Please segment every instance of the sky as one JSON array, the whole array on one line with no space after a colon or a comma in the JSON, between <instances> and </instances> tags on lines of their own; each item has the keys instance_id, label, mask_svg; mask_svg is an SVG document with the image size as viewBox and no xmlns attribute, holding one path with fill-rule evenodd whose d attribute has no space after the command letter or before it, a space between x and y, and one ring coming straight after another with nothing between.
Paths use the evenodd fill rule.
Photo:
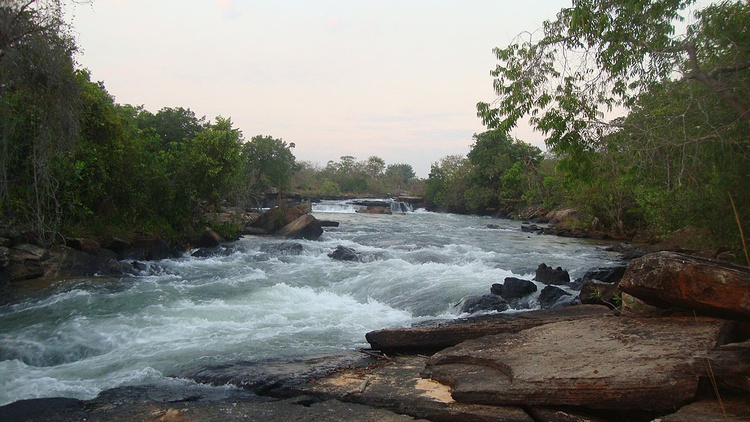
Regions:
<instances>
[{"instance_id":1,"label":"sky","mask_svg":"<svg viewBox=\"0 0 750 422\"><path fill-rule=\"evenodd\" d=\"M212 120L217 116L230 117L248 140L254 135L268 135L296 145L293 151L298 160L321 164L348 155L364 160L371 156L382 157L387 164L409 163L420 178L428 176L431 164L450 154L467 154L473 142L472 135L486 131L476 113L476 102L494 100L490 72L497 64L491 49L508 45L521 31L533 32L571 2L562 0L297 0L94 0L89 4L77 5L68 13L81 51L79 65L91 71L93 80L101 81L119 104L142 105L153 113L164 107L184 107ZM542 136L522 125L511 135L543 148Z\"/></svg>"}]
</instances>

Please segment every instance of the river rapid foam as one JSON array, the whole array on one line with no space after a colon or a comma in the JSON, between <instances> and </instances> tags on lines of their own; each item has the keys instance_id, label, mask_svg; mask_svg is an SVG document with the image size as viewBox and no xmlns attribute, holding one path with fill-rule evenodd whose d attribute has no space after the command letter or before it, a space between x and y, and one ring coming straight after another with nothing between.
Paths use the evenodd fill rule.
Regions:
<instances>
[{"instance_id":1,"label":"river rapid foam","mask_svg":"<svg viewBox=\"0 0 750 422\"><path fill-rule=\"evenodd\" d=\"M324 203L312 210L319 219L340 221L340 227L327 229L318 241L295 241L249 236L233 243L217 256L206 258L185 257L156 263L142 276L112 280L77 280L0 308L0 406L21 399L58 396L91 399L104 389L133 385L187 385L193 382L171 376L199 367L259 359L335 354L366 346L364 333L387 327L405 326L428 319L456 317L452 306L466 295L488 293L490 285L511 276L531 279L539 263L564 267L574 278L595 267L610 265L619 258L588 241L532 235L520 231L520 222L416 211L400 215L360 215L344 203ZM334 261L327 255L340 244L360 252L363 262ZM292 243L302 244L301 253L285 247Z\"/></svg>"}]
</instances>

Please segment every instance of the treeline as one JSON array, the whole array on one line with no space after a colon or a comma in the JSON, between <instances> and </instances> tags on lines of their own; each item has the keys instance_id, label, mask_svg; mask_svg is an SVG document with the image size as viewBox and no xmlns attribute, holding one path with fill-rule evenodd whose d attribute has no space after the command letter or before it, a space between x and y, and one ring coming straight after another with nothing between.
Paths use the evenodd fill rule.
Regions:
<instances>
[{"instance_id":1,"label":"treeline","mask_svg":"<svg viewBox=\"0 0 750 422\"><path fill-rule=\"evenodd\" d=\"M744 1L720 1L697 12L683 34L675 30L675 23L681 22L692 1L667 0L646 2L579 0L559 13L556 20L545 22L540 40L521 39L505 48L494 49L499 63L493 71L496 101L478 104L479 115L491 130L477 136L468 157L448 157L433 165L426 187L427 198L446 208L465 212L537 203L552 207L570 206L579 210L580 224L623 236L643 234L655 239L687 226L701 228L706 235L705 241L718 246L743 247L738 221L746 227L750 219L750 3ZM524 117L545 136L549 152L543 155L521 141L511 141L506 134ZM629 111L624 117L608 122L602 117L615 106Z\"/></svg>"},{"instance_id":2,"label":"treeline","mask_svg":"<svg viewBox=\"0 0 750 422\"><path fill-rule=\"evenodd\" d=\"M217 117L211 122L184 108L163 108L154 114L138 106L117 104L101 83L91 81L89 72L76 68L74 58L76 46L63 19L60 1L5 1L0 8L0 166L0 222L4 226L3 235L27 234L43 245L59 241L65 236L84 235L102 237L162 236L174 240L189 238L202 224L202 214L219 206L256 204L269 187L286 189L296 168L293 145L269 136L256 136L247 141L229 118Z\"/></svg>"},{"instance_id":3,"label":"treeline","mask_svg":"<svg viewBox=\"0 0 750 422\"><path fill-rule=\"evenodd\" d=\"M292 179L292 186L296 192L316 196L330 197L341 196L393 196L406 193L422 192L423 186L423 181L417 177L411 165L403 163L393 164L386 164L385 160L377 156L372 156L365 160L359 162L354 156L342 156L339 161L329 161L325 167L309 162L299 162L295 173Z\"/></svg>"}]
</instances>

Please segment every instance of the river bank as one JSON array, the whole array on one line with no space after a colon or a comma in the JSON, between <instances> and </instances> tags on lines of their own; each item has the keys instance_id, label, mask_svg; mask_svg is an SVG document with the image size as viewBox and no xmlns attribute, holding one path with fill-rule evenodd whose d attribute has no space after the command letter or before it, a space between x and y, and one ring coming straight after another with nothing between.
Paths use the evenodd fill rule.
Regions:
<instances>
[{"instance_id":1,"label":"river bank","mask_svg":"<svg viewBox=\"0 0 750 422\"><path fill-rule=\"evenodd\" d=\"M253 237L228 245L209 256L160 261L132 280L79 282L77 288L57 290L51 299L20 304L2 311L4 355L4 371L38 390L69 382L62 371L71 368L78 379L95 367L104 370L113 365L124 370L94 386L113 382L120 387L104 388L96 397L24 402L3 409L32 409L40 419L77 420L231 419L249 415L269 419L277 407L291 419L322 420L337 412L353 420L369 420L370 411L377 411L377 419L416 417L449 421L464 416L480 420L494 414L495 420L551 420L539 416L545 408L607 419L617 413L608 407L535 404L527 398L519 405L488 403L465 398L467 381L453 386L445 371L458 364L464 373L511 366L503 360L468 370L461 350L489 334L523 338L545 337L536 354L548 360L535 362L557 380L562 377L553 371L573 362L601 372L608 366L631 368L634 364L614 352L648 344L648 337L665 337L657 326L645 331L640 311L650 308L628 298L619 318L607 307L569 307L567 312L594 312L587 315L552 315L513 309L510 314L523 316L524 324L507 321L508 312L456 320L446 312L460 297L490 291L490 285L512 277L531 280L540 261L568 268L571 279L581 278L590 270L618 260L620 255L583 241L533 235L520 231L520 223L480 218L415 213L401 216L325 214L343 223L315 242ZM732 322L723 318L700 322L707 327L686 337L704 338L704 352L740 342L742 329L727 337ZM446 330L452 330L453 342L427 352L406 347L397 350L381 341L384 327L395 327L396 337L420 340L449 338ZM561 349L554 337L564 331L571 340L614 337L605 352L571 348L567 357L547 354ZM36 321L19 338L7 328L11 314L16 322L28 317ZM357 261L338 261L329 256L340 245L360 253ZM699 350L681 348L670 340L679 351L677 362L692 362ZM668 414L662 407L642 414L630 409L623 414L643 419ZM24 354L20 339L39 342L41 349ZM45 328L42 315L58 315L57 323ZM701 383L705 376L693 375L678 385ZM121 385L122 378L142 375L136 385ZM118 357L120 353L137 363L130 370ZM620 326L622 317L637 324L637 330ZM686 326L676 330L672 320L666 332L688 333ZM44 345L50 335L61 339L55 347ZM530 352L504 352L500 356L528 356ZM588 333L594 321L601 326L595 337ZM433 327L451 327L431 332L425 324L432 320ZM106 333L112 333L124 347L114 345ZM554 335L544 334L542 326L554 326ZM141 360L140 356L162 356L161 360ZM139 305L127 313L123 311L130 303ZM498 410L513 407L510 417ZM538 291L526 302L536 304ZM653 357L666 352L655 346ZM635 361L658 360L640 355ZM379 348L359 353L356 348ZM478 322L492 331L482 332ZM55 308L69 301L71 307ZM420 338L409 326L423 333ZM501 340L492 347L505 347Z\"/></svg>"}]
</instances>

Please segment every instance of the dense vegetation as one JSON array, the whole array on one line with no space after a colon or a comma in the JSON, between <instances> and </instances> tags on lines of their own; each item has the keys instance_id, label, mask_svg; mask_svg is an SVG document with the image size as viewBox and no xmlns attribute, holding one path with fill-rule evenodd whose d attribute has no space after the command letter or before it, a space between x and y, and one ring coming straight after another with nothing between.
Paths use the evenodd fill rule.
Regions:
<instances>
[{"instance_id":1,"label":"dense vegetation","mask_svg":"<svg viewBox=\"0 0 750 422\"><path fill-rule=\"evenodd\" d=\"M62 18L61 1L5 1L0 8L0 163L0 221L21 232L32 233L41 244L50 244L64 235L133 236L137 234L166 236L175 240L189 236L202 225L202 213L223 204L241 205L255 203L267 186L286 188L296 167L291 145L269 136L256 136L247 141L229 118L217 117L212 121L197 117L189 108L165 108L154 114L140 107L117 104L101 83L91 81L89 73L74 66L76 47Z\"/></svg>"},{"instance_id":2,"label":"dense vegetation","mask_svg":"<svg viewBox=\"0 0 750 422\"><path fill-rule=\"evenodd\" d=\"M712 233L717 244L741 246L737 221L750 222L750 88L750 2L722 0L695 13L693 24L682 23L691 0L575 0L570 8L561 9L556 20L545 22L541 35L527 34L507 47L494 49L499 63L492 72L497 99L491 103L478 103L478 113L491 131L474 137L476 142L467 158L450 156L433 166L426 192L431 200L451 210L482 210L510 204L543 203L549 206L571 206L581 210L586 224L594 222L609 232L631 235L638 232L658 237L685 226L701 227ZM502 137L524 118L545 135L549 152L543 157L522 143ZM624 117L605 120L605 112L624 111ZM485 156L490 145L496 151ZM529 151L519 155L513 148Z\"/></svg>"},{"instance_id":3,"label":"dense vegetation","mask_svg":"<svg viewBox=\"0 0 750 422\"><path fill-rule=\"evenodd\" d=\"M397 194L417 180L409 164L387 165L380 157L371 157L362 163L347 155L321 169L310 163L297 163L292 151L295 145L270 136L259 135L246 140L229 118L219 117L209 121L186 108L164 108L153 114L141 106L117 104L101 82L92 81L89 72L75 67L76 47L62 13L62 2L55 0L13 0L0 5L0 224L6 228L0 235L8 236L8 228L33 235L38 243L49 244L69 236L119 237L160 236L176 241L187 240L204 227L204 212L227 206L260 206L267 192L276 191L280 196L291 189L317 195L378 195L392 192Z\"/></svg>"}]
</instances>

